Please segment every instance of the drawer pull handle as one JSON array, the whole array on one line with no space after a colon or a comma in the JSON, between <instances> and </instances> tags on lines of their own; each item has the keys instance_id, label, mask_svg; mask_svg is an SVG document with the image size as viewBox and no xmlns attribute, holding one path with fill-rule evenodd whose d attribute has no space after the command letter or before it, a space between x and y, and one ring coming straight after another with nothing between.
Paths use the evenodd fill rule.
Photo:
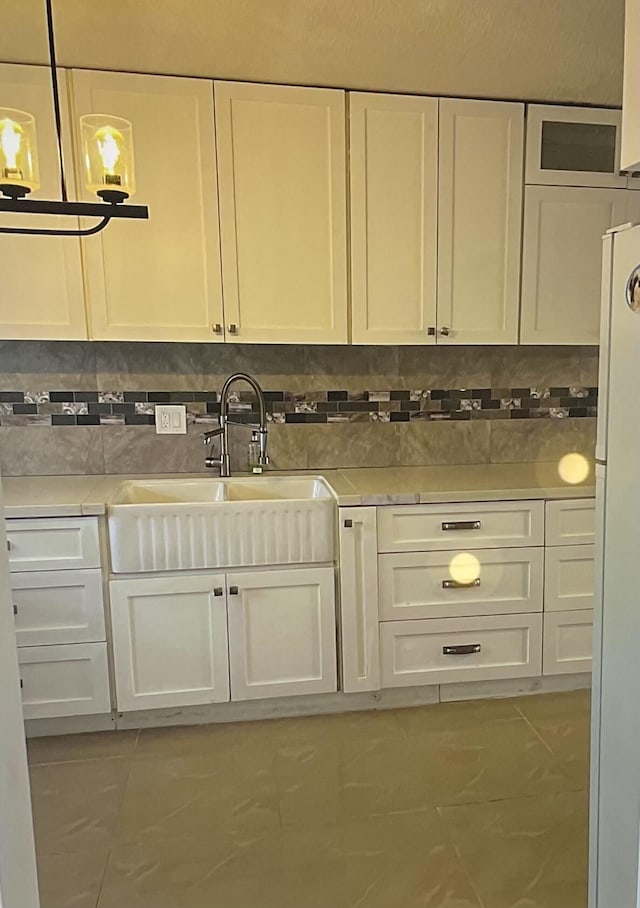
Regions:
<instances>
[{"instance_id":1,"label":"drawer pull handle","mask_svg":"<svg viewBox=\"0 0 640 908\"><path fill-rule=\"evenodd\" d=\"M453 579L447 579L442 581L442 589L467 589L481 586L481 581L479 577L475 579L470 581L461 581Z\"/></svg>"},{"instance_id":2,"label":"drawer pull handle","mask_svg":"<svg viewBox=\"0 0 640 908\"><path fill-rule=\"evenodd\" d=\"M481 650L481 644L475 643L477 644L464 644L449 646L443 646L442 651L443 655L465 655L479 653Z\"/></svg>"},{"instance_id":3,"label":"drawer pull handle","mask_svg":"<svg viewBox=\"0 0 640 908\"><path fill-rule=\"evenodd\" d=\"M239 587L234 585L229 587L229 591L230 595L234 595L232 596L238 595L239 591Z\"/></svg>"},{"instance_id":4,"label":"drawer pull handle","mask_svg":"<svg viewBox=\"0 0 640 908\"><path fill-rule=\"evenodd\" d=\"M461 530L465 531L470 530L477 530L481 529L481 521L477 520L470 520L468 521L448 521L442 522L441 526L443 531L456 531Z\"/></svg>"}]
</instances>

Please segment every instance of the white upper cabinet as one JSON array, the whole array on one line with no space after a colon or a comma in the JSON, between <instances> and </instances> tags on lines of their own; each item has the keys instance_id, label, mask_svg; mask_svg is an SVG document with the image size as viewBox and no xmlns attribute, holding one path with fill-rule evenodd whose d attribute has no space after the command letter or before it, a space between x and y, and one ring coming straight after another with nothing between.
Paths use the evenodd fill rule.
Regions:
<instances>
[{"instance_id":1,"label":"white upper cabinet","mask_svg":"<svg viewBox=\"0 0 640 908\"><path fill-rule=\"evenodd\" d=\"M625 188L629 182L628 177L620 172L621 111L617 110L537 105L528 105L527 114L526 183L532 184L614 188ZM631 183L638 182L632 178Z\"/></svg>"},{"instance_id":2,"label":"white upper cabinet","mask_svg":"<svg viewBox=\"0 0 640 908\"><path fill-rule=\"evenodd\" d=\"M0 234L0 270L2 274L2 287L0 293L0 339L86 339L87 335L80 244L78 237L28 236L15 236ZM61 199L60 174L50 75L46 67L0 64L0 105L28 112L35 116L40 176L40 188L28 197L35 199ZM9 215L2 213L0 217L0 225L25 227L77 229L77 220L69 218L27 215ZM75 194L65 73L60 71L61 108L68 195L73 200Z\"/></svg>"},{"instance_id":3,"label":"white upper cabinet","mask_svg":"<svg viewBox=\"0 0 640 908\"><path fill-rule=\"evenodd\" d=\"M640 40L640 2L636 0L627 0L625 7L625 38L623 100L621 144L621 166L625 171L640 172L640 56L637 51Z\"/></svg>"},{"instance_id":4,"label":"white upper cabinet","mask_svg":"<svg viewBox=\"0 0 640 908\"><path fill-rule=\"evenodd\" d=\"M241 83L215 82L217 142L219 171L221 240L227 340L264 343L346 343L348 339L347 312L345 97L343 91Z\"/></svg>"},{"instance_id":5,"label":"white upper cabinet","mask_svg":"<svg viewBox=\"0 0 640 908\"><path fill-rule=\"evenodd\" d=\"M438 159L438 99L369 93L349 93L350 146L352 338L354 343L389 344L421 344L435 342L436 304Z\"/></svg>"},{"instance_id":6,"label":"white upper cabinet","mask_svg":"<svg viewBox=\"0 0 640 908\"><path fill-rule=\"evenodd\" d=\"M438 266L438 343L463 344L516 344L518 337L518 309L520 270L524 104L443 99L440 103Z\"/></svg>"},{"instance_id":7,"label":"white upper cabinet","mask_svg":"<svg viewBox=\"0 0 640 908\"><path fill-rule=\"evenodd\" d=\"M81 114L108 113L127 119L133 124L137 193L131 202L149 205L150 220L113 221L105 231L83 240L91 337L106 340L222 341L223 337L223 318L221 289L212 83L205 80L73 70L72 74L74 123L77 130ZM79 185L82 181L79 152L76 161ZM83 199L93 198L82 187ZM81 148L76 131L76 152Z\"/></svg>"},{"instance_id":8,"label":"white upper cabinet","mask_svg":"<svg viewBox=\"0 0 640 908\"><path fill-rule=\"evenodd\" d=\"M638 194L623 190L550 186L527 186L525 193L521 326L520 340L522 344L597 344L599 340L601 293L602 236L612 226L623 223L628 219L630 202Z\"/></svg>"}]
</instances>

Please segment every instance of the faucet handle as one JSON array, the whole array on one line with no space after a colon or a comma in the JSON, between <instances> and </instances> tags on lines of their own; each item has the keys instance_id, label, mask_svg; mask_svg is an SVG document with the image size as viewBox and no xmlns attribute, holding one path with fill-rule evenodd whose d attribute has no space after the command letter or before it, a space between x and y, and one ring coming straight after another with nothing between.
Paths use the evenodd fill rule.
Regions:
<instances>
[{"instance_id":1,"label":"faucet handle","mask_svg":"<svg viewBox=\"0 0 640 908\"><path fill-rule=\"evenodd\" d=\"M211 444L214 438L220 436L223 432L223 428L217 428L205 432L201 435L204 444L207 445Z\"/></svg>"}]
</instances>

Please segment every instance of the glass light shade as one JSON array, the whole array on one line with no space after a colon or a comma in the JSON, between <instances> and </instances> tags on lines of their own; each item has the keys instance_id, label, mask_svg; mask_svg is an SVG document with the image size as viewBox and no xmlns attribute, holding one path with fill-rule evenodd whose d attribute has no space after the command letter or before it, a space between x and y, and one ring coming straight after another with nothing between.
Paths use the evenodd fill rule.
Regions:
<instances>
[{"instance_id":1,"label":"glass light shade","mask_svg":"<svg viewBox=\"0 0 640 908\"><path fill-rule=\"evenodd\" d=\"M0 192L12 197L19 197L39 188L39 179L35 119L31 114L18 110L0 107Z\"/></svg>"},{"instance_id":2,"label":"glass light shade","mask_svg":"<svg viewBox=\"0 0 640 908\"><path fill-rule=\"evenodd\" d=\"M121 202L135 193L135 180L132 125L129 121L113 116L97 114L88 114L80 118L86 189L90 192L95 193L108 202Z\"/></svg>"}]
</instances>

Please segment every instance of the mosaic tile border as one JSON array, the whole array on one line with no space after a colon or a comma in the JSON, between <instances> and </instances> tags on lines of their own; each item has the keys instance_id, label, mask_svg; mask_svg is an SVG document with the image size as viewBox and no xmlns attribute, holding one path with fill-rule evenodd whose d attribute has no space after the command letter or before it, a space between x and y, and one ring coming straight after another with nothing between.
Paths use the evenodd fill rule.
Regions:
<instances>
[{"instance_id":1,"label":"mosaic tile border","mask_svg":"<svg viewBox=\"0 0 640 908\"><path fill-rule=\"evenodd\" d=\"M397 390L351 392L343 390L317 391L297 394L286 391L264 391L269 421L275 423L302 424L368 422L392 423L419 420L445 420L575 418L597 416L597 387L564 386L560 387ZM161 403L186 404L188 423L216 423L220 411L219 392L210 391L0 391L0 425L66 426L155 425L155 405ZM229 412L235 422L256 423L258 416L252 391L238 391L231 394Z\"/></svg>"}]
</instances>

